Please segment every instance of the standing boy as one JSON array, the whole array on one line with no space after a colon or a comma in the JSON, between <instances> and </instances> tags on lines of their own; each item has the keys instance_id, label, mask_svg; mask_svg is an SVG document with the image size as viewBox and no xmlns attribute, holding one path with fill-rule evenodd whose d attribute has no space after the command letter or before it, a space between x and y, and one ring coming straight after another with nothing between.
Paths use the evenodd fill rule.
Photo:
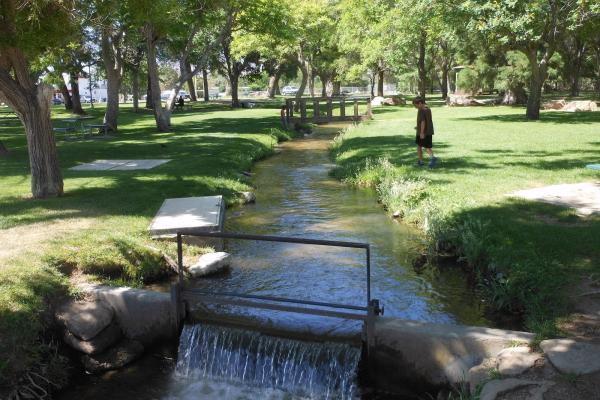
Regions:
<instances>
[{"instance_id":1,"label":"standing boy","mask_svg":"<svg viewBox=\"0 0 600 400\"><path fill-rule=\"evenodd\" d=\"M413 100L413 104L418 111L417 116L416 139L418 160L416 165L420 167L424 165L423 158L423 149L424 147L430 157L429 166L431 169L436 165L437 159L434 155L432 149L432 137L434 133L431 110L427 106L423 98L417 97Z\"/></svg>"}]
</instances>

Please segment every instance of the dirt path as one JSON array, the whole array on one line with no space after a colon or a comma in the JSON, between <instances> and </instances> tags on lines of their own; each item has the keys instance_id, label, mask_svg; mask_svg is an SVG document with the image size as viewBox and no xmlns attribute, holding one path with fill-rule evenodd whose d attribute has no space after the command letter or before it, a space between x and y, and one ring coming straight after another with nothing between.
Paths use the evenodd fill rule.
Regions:
<instances>
[{"instance_id":1,"label":"dirt path","mask_svg":"<svg viewBox=\"0 0 600 400\"><path fill-rule=\"evenodd\" d=\"M0 268L10 265L19 258L25 256L39 256L47 249L51 240L59 238L76 231L89 228L93 225L94 219L88 218L76 218L72 219L63 219L50 222L42 222L0 230Z\"/></svg>"}]
</instances>

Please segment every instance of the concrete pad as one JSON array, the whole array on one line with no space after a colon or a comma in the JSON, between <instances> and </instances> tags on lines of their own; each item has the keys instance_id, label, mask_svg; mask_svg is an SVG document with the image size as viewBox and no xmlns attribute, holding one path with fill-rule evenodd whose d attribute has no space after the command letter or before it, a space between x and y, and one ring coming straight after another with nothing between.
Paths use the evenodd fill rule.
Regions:
<instances>
[{"instance_id":1,"label":"concrete pad","mask_svg":"<svg viewBox=\"0 0 600 400\"><path fill-rule=\"evenodd\" d=\"M595 213L600 213L600 182L583 182L585 183L555 185L520 191L509 194L509 196L547 203L576 209L578 214L584 216L588 216Z\"/></svg>"},{"instance_id":2,"label":"concrete pad","mask_svg":"<svg viewBox=\"0 0 600 400\"><path fill-rule=\"evenodd\" d=\"M220 196L212 196L166 199L163 203L153 220L149 228L150 234L154 236L174 235L178 232L185 233L196 233L218 231L222 230L225 208L223 198Z\"/></svg>"},{"instance_id":3,"label":"concrete pad","mask_svg":"<svg viewBox=\"0 0 600 400\"><path fill-rule=\"evenodd\" d=\"M158 339L171 338L176 335L174 328L177 324L178 317L169 293L164 293L147 290L124 287L115 287L88 284L79 286L82 291L89 294L96 300L102 301L111 306L115 313L115 317L125 337L129 339L137 340L145 344L150 344Z\"/></svg>"},{"instance_id":4,"label":"concrete pad","mask_svg":"<svg viewBox=\"0 0 600 400\"><path fill-rule=\"evenodd\" d=\"M586 168L594 170L596 170L600 171L600 164L588 164L586 167Z\"/></svg>"},{"instance_id":5,"label":"concrete pad","mask_svg":"<svg viewBox=\"0 0 600 400\"><path fill-rule=\"evenodd\" d=\"M92 162L83 164L70 168L70 170L81 171L93 171L116 170L146 170L154 168L170 161L170 159L143 159L141 160L96 160Z\"/></svg>"}]
</instances>

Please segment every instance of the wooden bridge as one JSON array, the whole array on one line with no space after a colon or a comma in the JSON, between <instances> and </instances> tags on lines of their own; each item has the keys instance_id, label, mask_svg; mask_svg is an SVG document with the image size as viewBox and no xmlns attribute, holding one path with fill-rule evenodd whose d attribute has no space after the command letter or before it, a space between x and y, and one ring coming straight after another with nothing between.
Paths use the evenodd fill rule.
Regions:
<instances>
[{"instance_id":1,"label":"wooden bridge","mask_svg":"<svg viewBox=\"0 0 600 400\"><path fill-rule=\"evenodd\" d=\"M327 123L337 121L358 121L372 118L371 100L370 97L314 97L310 98L286 98L286 120L288 124L293 123L303 123L307 122L320 123ZM352 112L348 114L347 107L352 107Z\"/></svg>"}]
</instances>

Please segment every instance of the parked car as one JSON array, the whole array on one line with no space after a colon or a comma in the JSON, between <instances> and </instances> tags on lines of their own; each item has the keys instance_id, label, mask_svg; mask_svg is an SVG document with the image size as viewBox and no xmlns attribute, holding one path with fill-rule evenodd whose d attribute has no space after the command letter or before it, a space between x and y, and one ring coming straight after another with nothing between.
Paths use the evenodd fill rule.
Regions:
<instances>
[{"instance_id":1,"label":"parked car","mask_svg":"<svg viewBox=\"0 0 600 400\"><path fill-rule=\"evenodd\" d=\"M299 89L300 88L298 88L294 86L285 86L281 91L282 95L287 96L293 96L297 94Z\"/></svg>"}]
</instances>

